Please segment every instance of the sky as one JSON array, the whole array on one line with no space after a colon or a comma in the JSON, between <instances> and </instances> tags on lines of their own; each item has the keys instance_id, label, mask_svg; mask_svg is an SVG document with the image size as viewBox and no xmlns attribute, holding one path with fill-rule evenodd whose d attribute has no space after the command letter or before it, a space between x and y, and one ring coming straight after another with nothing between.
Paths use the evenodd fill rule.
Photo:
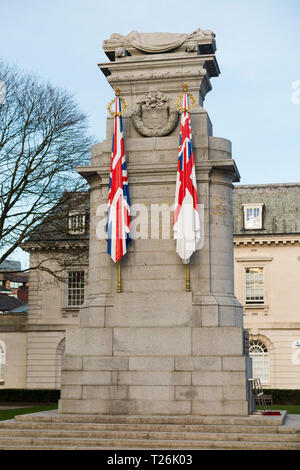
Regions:
<instances>
[{"instance_id":1,"label":"sky","mask_svg":"<svg viewBox=\"0 0 300 470\"><path fill-rule=\"evenodd\" d=\"M113 91L96 64L109 61L102 49L102 42L113 33L127 34L133 30L144 32L158 31L180 33L190 33L198 28L213 30L216 35L217 48L216 55L221 71L220 77L212 78L212 90L206 97L204 105L213 123L214 135L232 140L233 155L241 175L241 184L257 184L295 182L300 182L300 0L113 0L0 0L0 57L57 85L65 88L74 95L80 106L89 116L91 132L101 142L105 137L106 106L114 96Z\"/></svg>"}]
</instances>

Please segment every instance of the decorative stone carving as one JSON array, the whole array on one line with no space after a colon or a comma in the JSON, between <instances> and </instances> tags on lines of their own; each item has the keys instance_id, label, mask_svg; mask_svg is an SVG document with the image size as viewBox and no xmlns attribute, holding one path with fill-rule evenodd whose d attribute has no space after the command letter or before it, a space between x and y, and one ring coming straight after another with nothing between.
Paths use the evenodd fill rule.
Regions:
<instances>
[{"instance_id":1,"label":"decorative stone carving","mask_svg":"<svg viewBox=\"0 0 300 470\"><path fill-rule=\"evenodd\" d=\"M160 71L154 71L149 68L145 73L137 72L124 73L122 72L116 72L113 74L106 77L107 81L114 86L114 84L119 85L123 82L143 80L150 80L173 79L178 79L178 72L176 69L167 71L158 70ZM193 68L187 69L187 72L182 77L183 80L193 77L205 77L207 74L207 70L203 66L198 66Z\"/></svg>"},{"instance_id":2,"label":"decorative stone carving","mask_svg":"<svg viewBox=\"0 0 300 470\"><path fill-rule=\"evenodd\" d=\"M181 45L186 41L192 41L193 44L197 44L197 39L209 38L212 39L216 36L211 30L202 31L201 29L196 29L193 33L189 34L161 33L138 33L137 31L133 31L124 37L124 42L125 46L130 45L141 51L150 53L165 52L177 48Z\"/></svg>"},{"instance_id":3,"label":"decorative stone carving","mask_svg":"<svg viewBox=\"0 0 300 470\"><path fill-rule=\"evenodd\" d=\"M164 33L140 33L136 31L132 31L131 33L124 37L125 44L130 45L141 51L150 53L165 52L169 50L174 49L180 46L185 40L187 36L186 34Z\"/></svg>"},{"instance_id":4,"label":"decorative stone carving","mask_svg":"<svg viewBox=\"0 0 300 470\"><path fill-rule=\"evenodd\" d=\"M214 43L215 34L210 30L201 31L203 30L198 29L189 34L163 33L162 32L146 33L140 33L137 31L133 31L124 36L115 33L111 35L109 40L104 41L103 45L105 51L109 51L113 48L124 48L133 51L137 51L154 54L157 53L163 53L178 49L181 45L186 45L186 51L189 52L196 51L198 43Z\"/></svg>"},{"instance_id":5,"label":"decorative stone carving","mask_svg":"<svg viewBox=\"0 0 300 470\"><path fill-rule=\"evenodd\" d=\"M162 136L170 134L176 127L178 120L178 113L175 109L171 109L171 99L157 89L151 87L149 91L142 96L138 98L136 102L136 107L132 115L132 120L135 128L140 134L147 137Z\"/></svg>"},{"instance_id":6,"label":"decorative stone carving","mask_svg":"<svg viewBox=\"0 0 300 470\"><path fill-rule=\"evenodd\" d=\"M198 48L198 46L196 42L189 42L188 44L187 42L186 48L186 52L197 52Z\"/></svg>"},{"instance_id":7,"label":"decorative stone carving","mask_svg":"<svg viewBox=\"0 0 300 470\"><path fill-rule=\"evenodd\" d=\"M128 54L126 54L126 49L123 47L118 47L117 49L116 47L115 53L116 57L124 57Z\"/></svg>"}]
</instances>

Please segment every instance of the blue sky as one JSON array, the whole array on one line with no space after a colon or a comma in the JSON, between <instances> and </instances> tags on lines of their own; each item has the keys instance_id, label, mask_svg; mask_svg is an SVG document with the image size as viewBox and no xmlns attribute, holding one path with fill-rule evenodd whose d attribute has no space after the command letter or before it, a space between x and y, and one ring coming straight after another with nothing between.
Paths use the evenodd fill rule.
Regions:
<instances>
[{"instance_id":1,"label":"blue sky","mask_svg":"<svg viewBox=\"0 0 300 470\"><path fill-rule=\"evenodd\" d=\"M112 90L97 66L97 62L105 62L107 58L102 50L102 42L113 33L126 34L133 30L141 32L164 31L182 33L189 33L198 28L215 31L217 43L217 58L221 71L221 76L212 79L213 90L208 94L204 104L214 125L214 135L231 139L233 146L233 154L240 172L242 184L289 182L300 181L300 104L292 104L292 84L300 79L300 0L138 0L115 1L92 0L0 0L0 56L26 70L36 72L39 76L64 87L75 95L81 107L90 117L91 130L101 142L105 136L106 105L113 96Z\"/></svg>"}]
</instances>

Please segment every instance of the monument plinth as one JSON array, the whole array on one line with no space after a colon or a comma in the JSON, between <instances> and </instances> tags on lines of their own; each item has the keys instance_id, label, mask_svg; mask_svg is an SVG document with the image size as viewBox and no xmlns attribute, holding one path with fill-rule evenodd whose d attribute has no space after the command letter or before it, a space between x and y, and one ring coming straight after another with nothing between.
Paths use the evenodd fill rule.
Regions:
<instances>
[{"instance_id":1,"label":"monument plinth","mask_svg":"<svg viewBox=\"0 0 300 470\"><path fill-rule=\"evenodd\" d=\"M113 88L119 86L129 106L123 120L131 204L138 205L140 220L148 224L146 234L131 241L129 251L122 259L122 293L117 293L117 268L107 253L107 241L98 237L98 225L104 214L99 210L107 201L110 167L113 117L108 116L106 140L92 147L91 166L77 169L90 184L90 231L88 295L80 314L80 327L67 331L65 356L63 364L60 412L65 413L130 414L135 415L247 415L249 411L247 379L251 374L251 362L248 357L243 326L243 310L234 295L233 256L232 181L239 181L239 174L231 155L231 143L225 139L213 137L210 119L202 106L206 93L211 90L210 78L218 76L219 70L215 55L215 35L210 31L197 30L191 34L171 34L163 33L141 34L133 32L126 36L114 34L102 45L111 62L98 65ZM180 122L174 101L182 91L182 82L187 82L197 105L190 114L191 118L199 201L203 208L203 247L192 256L190 264L191 293L185 289L186 267L176 253L171 230L168 238L168 217L160 221L159 209L174 204Z\"/></svg>"}]
</instances>

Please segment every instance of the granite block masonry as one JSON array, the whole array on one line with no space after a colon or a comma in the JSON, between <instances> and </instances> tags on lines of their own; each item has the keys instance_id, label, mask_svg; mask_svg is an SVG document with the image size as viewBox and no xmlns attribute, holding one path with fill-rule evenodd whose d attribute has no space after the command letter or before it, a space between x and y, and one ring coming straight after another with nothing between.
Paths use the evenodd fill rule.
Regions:
<instances>
[{"instance_id":1,"label":"granite block masonry","mask_svg":"<svg viewBox=\"0 0 300 470\"><path fill-rule=\"evenodd\" d=\"M243 313L241 305L234 296L233 256L232 182L239 181L239 174L231 153L231 143L226 139L213 137L211 120L202 105L206 94L211 88L211 78L220 75L215 55L216 46L214 33L198 29L191 34L147 33L114 34L102 44L109 61L98 65L112 87L119 87L128 107L123 119L131 202L147 208L152 204L174 204L180 123L174 101L182 92L182 83L186 82L197 103L191 114L199 202L204 206L203 247L193 255L190 266L191 292L185 290L185 267L177 255L173 238L138 238L132 241L128 252L122 259L123 293L117 293L117 267L106 253L107 241L97 237L98 207L107 202L111 152L112 116L107 118L106 140L91 147L91 166L76 169L90 184L90 227L88 295L80 314L80 326L67 332L62 374L62 389L59 409L61 413L152 415L228 415L245 416L251 412L248 379L251 375L251 362L244 344Z\"/></svg>"}]
</instances>

